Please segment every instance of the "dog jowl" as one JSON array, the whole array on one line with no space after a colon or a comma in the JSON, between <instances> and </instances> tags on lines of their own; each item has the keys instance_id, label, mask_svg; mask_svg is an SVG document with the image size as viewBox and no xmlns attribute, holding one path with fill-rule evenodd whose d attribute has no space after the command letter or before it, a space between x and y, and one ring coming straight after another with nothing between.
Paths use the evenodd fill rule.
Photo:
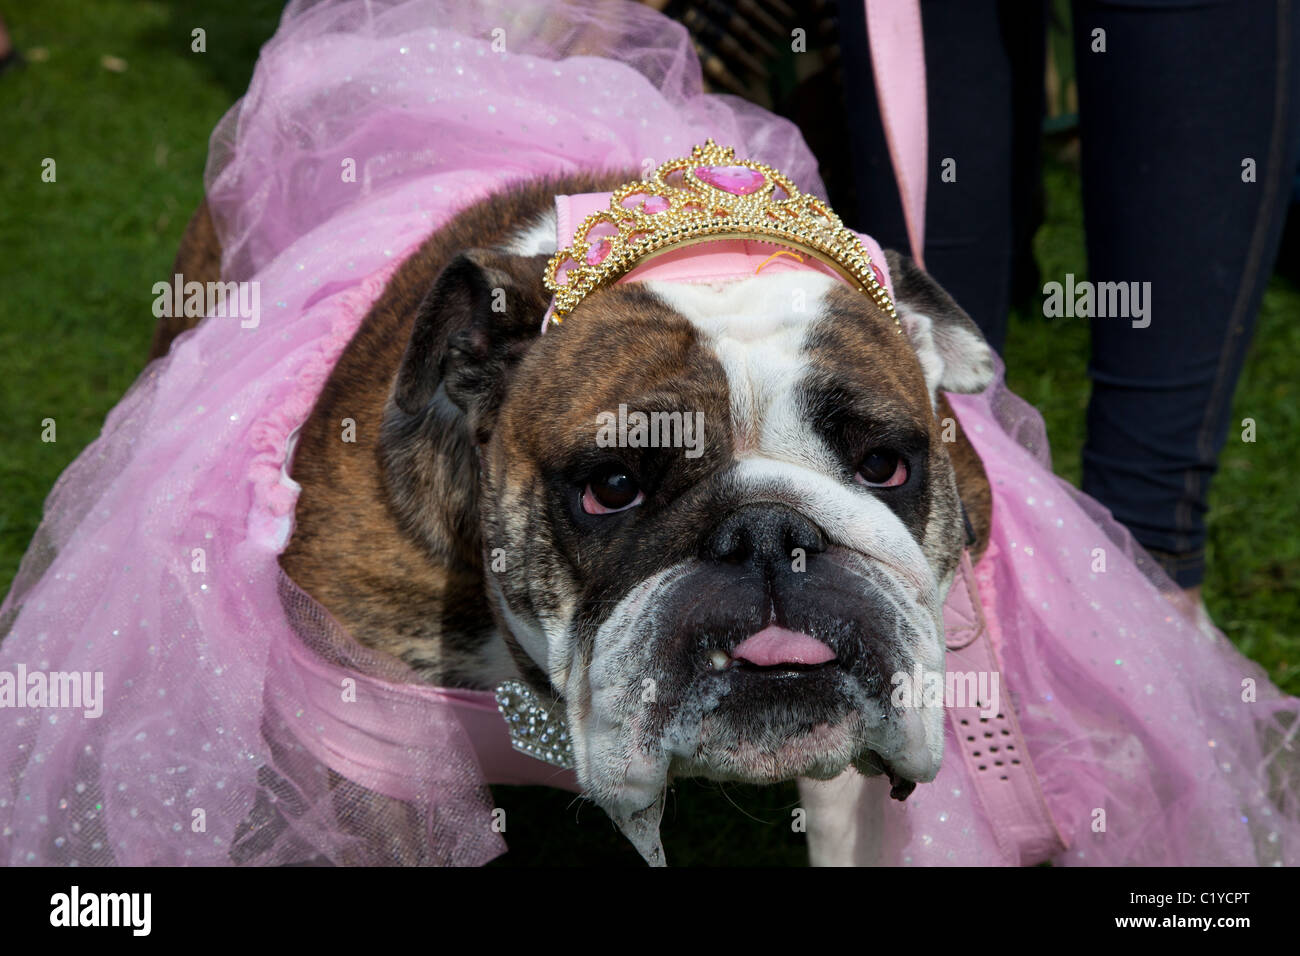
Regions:
<instances>
[{"instance_id":1,"label":"dog jowl","mask_svg":"<svg viewBox=\"0 0 1300 956\"><path fill-rule=\"evenodd\" d=\"M398 516L412 534L438 541L448 527L464 527L481 554L507 554L503 572L484 562L483 581L496 629L524 678L566 713L580 782L651 862L662 862L658 826L667 784L675 775L757 782L834 777L848 768L890 776L896 798L936 776L942 756L942 708L899 708L890 701L893 673L943 670L942 606L965 540L958 471L940 434L941 391L979 391L992 377L991 353L967 316L910 260L890 254L903 332L873 300L821 274L784 272L722 284L628 283L593 292L558 328L536 335L547 300L538 278L544 257L476 249L452 261L422 304L384 415L383 460ZM691 455L676 442L597 441L619 407L705 424ZM430 500L429 457L447 457L448 428L467 436L455 457L475 475L459 520L446 520L446 503Z\"/></svg>"}]
</instances>

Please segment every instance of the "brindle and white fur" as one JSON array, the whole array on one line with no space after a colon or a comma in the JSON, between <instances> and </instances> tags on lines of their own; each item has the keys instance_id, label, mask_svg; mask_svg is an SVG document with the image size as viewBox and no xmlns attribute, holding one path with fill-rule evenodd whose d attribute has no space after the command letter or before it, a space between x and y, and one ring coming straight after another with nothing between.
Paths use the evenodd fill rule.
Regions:
<instances>
[{"instance_id":1,"label":"brindle and white fur","mask_svg":"<svg viewBox=\"0 0 1300 956\"><path fill-rule=\"evenodd\" d=\"M762 782L885 771L898 798L937 773L942 755L942 708L899 709L890 704L891 674L943 668L942 606L966 537L963 501L981 550L991 517L987 481L967 441L943 442L944 391L979 391L994 375L990 350L968 317L907 257L888 254L905 335L871 299L817 273L781 272L718 285L623 283L590 295L559 327L537 334L548 301L540 271L554 247L553 195L613 188L637 175L620 173L527 183L470 208L429 239L397 272L345 352L300 435L291 473L303 488L283 568L363 642L403 658L431 683L486 689L517 676L563 707L573 736L579 782L651 862L663 862L657 829L666 785L675 775ZM622 404L633 410L704 413L704 450L598 447L598 415ZM714 666L710 660L771 623L820 638L837 658L817 668ZM612 514L588 515L580 500L593 473L610 464L628 471L645 493L640 505ZM900 454L909 475L898 487L868 487L854 473L869 448ZM211 231L201 206L176 270L211 268ZM357 443L338 440L343 418L357 421ZM160 330L155 350L165 350L174 331Z\"/></svg>"}]
</instances>

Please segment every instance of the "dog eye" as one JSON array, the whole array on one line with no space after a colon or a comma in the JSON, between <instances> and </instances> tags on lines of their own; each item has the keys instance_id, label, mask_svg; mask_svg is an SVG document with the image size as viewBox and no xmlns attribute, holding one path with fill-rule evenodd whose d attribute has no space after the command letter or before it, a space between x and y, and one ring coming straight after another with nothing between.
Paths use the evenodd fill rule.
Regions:
<instances>
[{"instance_id":1,"label":"dog eye","mask_svg":"<svg viewBox=\"0 0 1300 956\"><path fill-rule=\"evenodd\" d=\"M583 510L590 515L605 514L626 510L640 504L644 499L644 495L633 478L623 468L611 466L594 474L584 489L582 500Z\"/></svg>"},{"instance_id":2,"label":"dog eye","mask_svg":"<svg viewBox=\"0 0 1300 956\"><path fill-rule=\"evenodd\" d=\"M905 461L896 453L883 449L871 449L863 457L859 465L855 478L865 485L876 487L895 487L903 484L908 479L908 471Z\"/></svg>"}]
</instances>

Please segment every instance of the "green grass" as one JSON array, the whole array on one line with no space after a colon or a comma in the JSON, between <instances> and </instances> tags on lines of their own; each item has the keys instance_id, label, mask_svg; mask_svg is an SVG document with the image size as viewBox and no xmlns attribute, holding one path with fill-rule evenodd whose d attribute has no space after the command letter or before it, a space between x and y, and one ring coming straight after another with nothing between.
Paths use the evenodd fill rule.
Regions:
<instances>
[{"instance_id":1,"label":"green grass","mask_svg":"<svg viewBox=\"0 0 1300 956\"><path fill-rule=\"evenodd\" d=\"M98 432L104 417L141 370L153 327L151 285L166 276L187 217L199 199L208 137L214 124L246 87L260 43L273 32L282 5L277 2L205 3L199 15L184 3L49 0L12 15L10 29L20 49L45 48L49 58L0 78L0 409L0 593L6 590L40 518L43 499L62 470ZM1230 439L1212 495L1207 596L1211 614L1232 639L1290 693L1300 692L1300 499L1293 476L1299 456L1300 292L1277 280L1267 296L1235 406L1234 421L1254 417L1260 433L1252 445ZM793 787L760 788L689 782L678 787L665 815L665 847L674 864L733 862L796 864L804 859L803 839L789 825L797 797ZM1052 320L1012 316L1007 354L1011 387L1044 412L1052 442L1056 472L1077 484L1086 397L1087 327L1081 320ZM640 864L600 811L555 791L499 788L497 801L506 808L511 852L503 862ZM1053 160L1046 169L1048 219L1035 244L1044 275L1086 274L1077 172L1067 161ZM190 52L190 30L207 29L207 53ZM57 183L41 182L41 162L48 156L57 161ZM41 442L41 421L56 419L58 442ZM126 72L111 72L100 65L105 54L126 60Z\"/></svg>"},{"instance_id":2,"label":"green grass","mask_svg":"<svg viewBox=\"0 0 1300 956\"><path fill-rule=\"evenodd\" d=\"M0 487L0 593L6 590L41 514L43 501L59 472L98 434L105 415L141 370L152 332L151 285L166 277L186 221L202 195L202 174L211 128L246 87L260 44L275 30L281 3L220 4L204 17L188 16L185 3L46 0L9 15L9 29L20 51L45 50L49 58L0 77L0 363ZM190 53L192 28L207 29L207 53ZM55 418L57 442L41 442L41 421ZM113 72L100 65L105 54L126 61L126 72ZM42 162L55 160L56 182L42 182Z\"/></svg>"}]
</instances>

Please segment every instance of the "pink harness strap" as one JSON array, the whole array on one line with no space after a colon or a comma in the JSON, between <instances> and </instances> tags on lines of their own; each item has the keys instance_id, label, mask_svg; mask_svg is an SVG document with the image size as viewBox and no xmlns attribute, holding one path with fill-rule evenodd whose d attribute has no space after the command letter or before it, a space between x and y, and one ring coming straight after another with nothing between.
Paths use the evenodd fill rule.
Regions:
<instances>
[{"instance_id":1,"label":"pink harness strap","mask_svg":"<svg viewBox=\"0 0 1300 956\"><path fill-rule=\"evenodd\" d=\"M295 737L318 761L363 787L397 800L412 800L427 793L429 780L456 767L455 755L464 752L463 741L471 744L484 780L491 784L548 786L579 791L575 774L537 760L513 749L493 692L437 687L422 684L389 682L354 670L342 672L299 641L283 641L272 648L271 655L288 656L287 665L271 669L266 688L267 699L294 729ZM341 675L355 682L354 693L341 693Z\"/></svg>"},{"instance_id":2,"label":"pink harness strap","mask_svg":"<svg viewBox=\"0 0 1300 956\"><path fill-rule=\"evenodd\" d=\"M984 607L996 607L990 575L976 573L965 550L944 607L945 636L947 648L946 669L949 674L984 674L999 679L999 712L987 717L990 701L979 699L946 708L957 745L1005 859L1019 865L1035 865L1069 848L1050 813L1008 692L1005 698L994 643L1001 637L995 615L985 616ZM996 545L991 542L982 563L996 560Z\"/></svg>"}]
</instances>

